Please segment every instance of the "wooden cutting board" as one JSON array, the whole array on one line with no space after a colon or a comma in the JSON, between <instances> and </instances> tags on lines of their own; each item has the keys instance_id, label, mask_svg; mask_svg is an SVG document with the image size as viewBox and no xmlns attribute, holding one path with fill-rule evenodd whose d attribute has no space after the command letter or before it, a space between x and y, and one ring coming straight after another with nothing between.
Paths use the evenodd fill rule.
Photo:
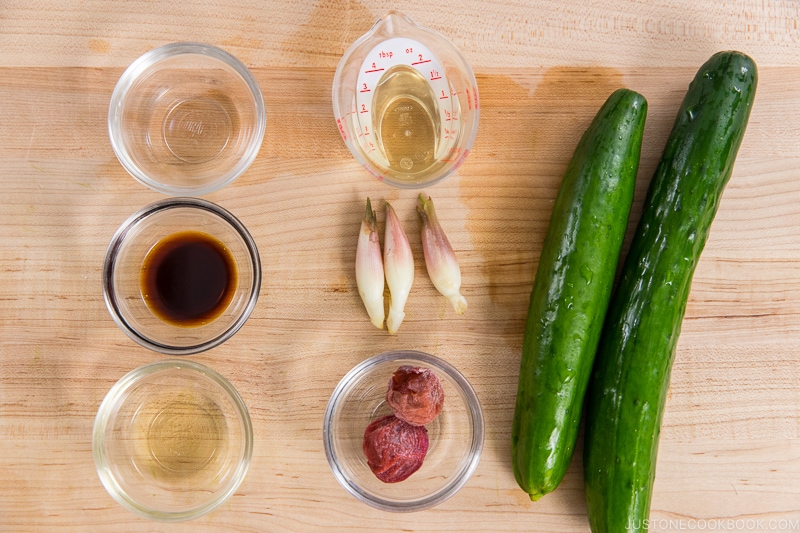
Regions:
<instances>
[{"instance_id":1,"label":"wooden cutting board","mask_svg":"<svg viewBox=\"0 0 800 533\"><path fill-rule=\"evenodd\" d=\"M356 164L338 135L329 101L334 70L345 48L395 4L380 2L105 2L10 2L0 12L0 480L0 531L523 531L588 532L582 480L581 442L565 480L556 492L533 504L515 484L510 463L510 429L528 297L556 191L576 142L607 95L623 85L645 94L650 106L629 238L679 103L697 68L716 50L736 48L753 56L760 66L760 83L747 134L695 276L676 359L661 438L650 531L794 531L800 529L800 57L799 5L789 0L710 2L682 0L561 2L412 2L400 7L413 18L449 36L475 68L481 96L480 129L472 153L456 175L429 189L461 264L469 311L459 318L429 282L422 261L414 191L395 190L374 180ZM110 93L125 66L154 46L181 40L205 41L227 49L250 66L263 91L268 113L266 137L255 164L232 185L205 197L232 211L249 228L261 252L264 280L257 307L245 327L223 346L193 357L229 378L249 406L255 433L254 459L244 484L223 507L190 523L169 525L144 521L116 504L100 484L92 460L91 433L96 411L107 390L127 371L162 357L134 344L114 324L103 303L100 280L104 251L115 230L132 212L163 197L139 185L119 166L108 140L106 121ZM457 366L473 384L483 405L487 433L481 463L463 490L435 509L402 516L375 510L349 496L328 469L321 438L323 413L332 389L350 368L372 354L402 348L432 352ZM353 267L358 228L366 196L393 201L417 257L416 280L398 336L371 327L356 290Z\"/></svg>"}]
</instances>

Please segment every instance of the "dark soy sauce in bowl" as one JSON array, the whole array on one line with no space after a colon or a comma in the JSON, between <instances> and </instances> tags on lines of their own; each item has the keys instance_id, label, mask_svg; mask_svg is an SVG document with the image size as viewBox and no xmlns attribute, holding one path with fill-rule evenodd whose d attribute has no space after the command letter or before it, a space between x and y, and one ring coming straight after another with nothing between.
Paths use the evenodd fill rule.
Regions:
<instances>
[{"instance_id":1,"label":"dark soy sauce in bowl","mask_svg":"<svg viewBox=\"0 0 800 533\"><path fill-rule=\"evenodd\" d=\"M210 235L197 231L184 231L167 236L155 244L146 255L142 266L141 289L143 298L153 313L164 322L183 327L197 327L213 321L226 310L236 292L238 274L235 261L230 251L222 242Z\"/></svg>"}]
</instances>

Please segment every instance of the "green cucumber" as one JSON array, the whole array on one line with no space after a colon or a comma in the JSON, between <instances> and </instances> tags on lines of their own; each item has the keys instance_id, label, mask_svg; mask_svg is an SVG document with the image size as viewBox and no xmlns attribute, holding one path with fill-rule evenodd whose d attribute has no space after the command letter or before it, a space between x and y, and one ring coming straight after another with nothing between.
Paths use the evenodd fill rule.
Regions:
<instances>
[{"instance_id":1,"label":"green cucumber","mask_svg":"<svg viewBox=\"0 0 800 533\"><path fill-rule=\"evenodd\" d=\"M633 197L648 102L639 93L620 88L608 98L581 139L563 177L555 203L533 286L524 336L516 406L512 430L512 462L517 483L534 501L555 489L565 474L573 453L581 416L581 410L613 284Z\"/></svg>"},{"instance_id":2,"label":"green cucumber","mask_svg":"<svg viewBox=\"0 0 800 533\"><path fill-rule=\"evenodd\" d=\"M672 363L693 275L744 134L757 84L756 66L752 59L738 52L721 52L711 57L699 70L688 90L647 193L644 209L622 271L620 282L610 306L587 395L584 464L585 485L590 525L594 533L646 532L656 461L659 433Z\"/></svg>"}]
</instances>

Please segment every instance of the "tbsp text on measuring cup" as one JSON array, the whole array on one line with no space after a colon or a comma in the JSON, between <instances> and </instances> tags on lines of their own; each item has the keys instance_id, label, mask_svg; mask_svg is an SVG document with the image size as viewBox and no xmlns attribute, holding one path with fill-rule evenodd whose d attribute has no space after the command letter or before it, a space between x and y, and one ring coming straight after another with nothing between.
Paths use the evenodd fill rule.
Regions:
<instances>
[{"instance_id":1,"label":"tbsp text on measuring cup","mask_svg":"<svg viewBox=\"0 0 800 533\"><path fill-rule=\"evenodd\" d=\"M433 30L419 26L403 14L392 11L378 21L369 32L362 36L346 51L335 73L332 92L334 113L341 136L356 159L375 177L397 187L416 188L434 184L456 170L466 158L476 137L479 114L479 101L477 85L473 71L453 44Z\"/></svg>"}]
</instances>

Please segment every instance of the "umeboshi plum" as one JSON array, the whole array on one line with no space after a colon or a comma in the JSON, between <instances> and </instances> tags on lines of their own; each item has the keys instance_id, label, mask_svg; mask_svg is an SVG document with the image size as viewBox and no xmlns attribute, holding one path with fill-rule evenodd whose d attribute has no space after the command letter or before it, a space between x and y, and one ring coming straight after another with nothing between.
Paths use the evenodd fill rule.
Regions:
<instances>
[{"instance_id":1,"label":"umeboshi plum","mask_svg":"<svg viewBox=\"0 0 800 533\"><path fill-rule=\"evenodd\" d=\"M432 422L440 413L443 407L444 393L440 380L431 369L405 365L398 368L389 380L386 401L392 409L396 417L412 425L421 426Z\"/></svg>"},{"instance_id":2,"label":"umeboshi plum","mask_svg":"<svg viewBox=\"0 0 800 533\"><path fill-rule=\"evenodd\" d=\"M386 483L395 483L405 480L421 467L429 445L427 430L421 426L414 426L403 421L392 415L387 415L374 421L366 428L362 447L367 459L367 464L378 479Z\"/></svg>"}]
</instances>

